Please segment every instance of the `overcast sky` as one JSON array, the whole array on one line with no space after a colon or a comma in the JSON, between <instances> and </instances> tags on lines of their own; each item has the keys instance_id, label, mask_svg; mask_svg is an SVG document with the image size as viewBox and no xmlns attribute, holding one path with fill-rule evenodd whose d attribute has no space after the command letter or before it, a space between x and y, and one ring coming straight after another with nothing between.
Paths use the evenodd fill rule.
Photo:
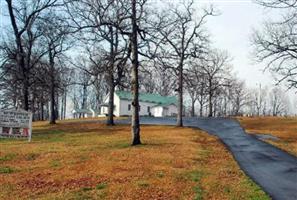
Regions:
<instances>
[{"instance_id":1,"label":"overcast sky","mask_svg":"<svg viewBox=\"0 0 297 200\"><path fill-rule=\"evenodd\" d=\"M260 27L263 21L273 14L272 11L265 10L261 7L250 0L217 0L213 1L209 0L210 1L197 1L207 4L212 2L215 7L221 11L221 15L215 17L209 18L207 25L211 33L214 42L214 46L221 49L226 49L230 54L233 59L232 63L234 67L234 70L240 78L245 80L248 86L252 87L256 87L256 83L261 83L264 85L272 85L274 82L269 72L263 72L264 65L254 63L251 59L251 51L250 38L253 28Z\"/></svg>"},{"instance_id":2,"label":"overcast sky","mask_svg":"<svg viewBox=\"0 0 297 200\"><path fill-rule=\"evenodd\" d=\"M264 64L257 64L251 60L251 52L252 50L250 40L253 28L260 29L262 24L265 20L277 18L280 12L276 10L266 9L250 0L196 0L197 5L204 4L206 5L211 3L220 11L221 15L214 17L208 19L207 26L211 34L215 47L221 49L226 49L230 54L233 59L232 63L234 70L240 79L245 80L248 87L258 88L260 82L262 86L274 87L275 81L269 71L262 72L265 66ZM295 91L292 90L287 92L290 98L291 106L295 106L296 102L296 96ZM295 107L291 112L296 112Z\"/></svg>"}]
</instances>

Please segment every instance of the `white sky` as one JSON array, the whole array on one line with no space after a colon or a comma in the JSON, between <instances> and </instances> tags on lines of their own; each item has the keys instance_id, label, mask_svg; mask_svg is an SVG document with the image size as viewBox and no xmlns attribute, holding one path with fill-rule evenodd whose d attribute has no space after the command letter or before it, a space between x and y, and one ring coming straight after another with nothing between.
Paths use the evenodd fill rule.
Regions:
<instances>
[{"instance_id":1,"label":"white sky","mask_svg":"<svg viewBox=\"0 0 297 200\"><path fill-rule=\"evenodd\" d=\"M249 0L219 0L213 1L201 1L204 3L212 2L215 7L221 11L221 15L214 17L208 19L207 25L211 33L214 42L214 46L220 49L226 49L230 54L233 59L232 62L234 70L241 79L245 80L249 87L256 87L256 84L262 83L264 85L272 85L274 82L269 72L263 72L264 65L256 65L251 59L251 51L250 38L253 28L259 27L264 20L267 19L267 15L272 14L272 11L268 12L258 5Z\"/></svg>"}]
</instances>

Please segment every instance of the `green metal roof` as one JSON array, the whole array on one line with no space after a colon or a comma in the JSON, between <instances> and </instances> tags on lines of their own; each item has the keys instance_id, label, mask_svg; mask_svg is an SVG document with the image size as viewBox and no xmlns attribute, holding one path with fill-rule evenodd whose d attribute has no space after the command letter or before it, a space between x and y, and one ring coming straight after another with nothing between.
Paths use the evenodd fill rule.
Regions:
<instances>
[{"instance_id":1,"label":"green metal roof","mask_svg":"<svg viewBox=\"0 0 297 200\"><path fill-rule=\"evenodd\" d=\"M75 109L71 112L76 113L92 113L91 110L87 109Z\"/></svg>"},{"instance_id":2,"label":"green metal roof","mask_svg":"<svg viewBox=\"0 0 297 200\"><path fill-rule=\"evenodd\" d=\"M177 100L175 96L162 96L158 94L143 93L139 93L139 101L144 102L153 103L161 105L166 105L177 104ZM121 91L119 90L115 92L118 97L122 100L127 100L131 101L132 100L132 96L131 92L125 91Z\"/></svg>"}]
</instances>

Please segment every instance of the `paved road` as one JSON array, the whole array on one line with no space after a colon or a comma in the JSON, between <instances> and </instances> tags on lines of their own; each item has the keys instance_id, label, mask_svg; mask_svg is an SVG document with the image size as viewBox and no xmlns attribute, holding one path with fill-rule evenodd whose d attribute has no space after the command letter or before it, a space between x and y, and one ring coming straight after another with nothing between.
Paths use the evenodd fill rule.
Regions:
<instances>
[{"instance_id":1,"label":"paved road","mask_svg":"<svg viewBox=\"0 0 297 200\"><path fill-rule=\"evenodd\" d=\"M188 118L184 120L184 126L199 128L219 137L232 153L239 164L242 170L258 184L262 187L262 189L274 199L279 200L297 200L297 158L254 137L245 133L243 129L236 120L223 118L216 118L212 119L208 118ZM175 125L175 119L161 118L142 118L140 123L145 124ZM129 121L123 122L128 123Z\"/></svg>"}]
</instances>

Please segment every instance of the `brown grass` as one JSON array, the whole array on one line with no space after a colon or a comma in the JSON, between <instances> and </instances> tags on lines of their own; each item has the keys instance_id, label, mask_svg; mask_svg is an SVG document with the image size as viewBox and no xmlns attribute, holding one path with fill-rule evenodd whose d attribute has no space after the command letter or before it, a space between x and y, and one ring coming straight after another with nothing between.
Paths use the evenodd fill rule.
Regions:
<instances>
[{"instance_id":1,"label":"brown grass","mask_svg":"<svg viewBox=\"0 0 297 200\"><path fill-rule=\"evenodd\" d=\"M0 199L166 199L170 200L178 199L269 199L252 181L246 177L223 145L215 138L201 131L188 128L179 128L163 126L142 126L142 137L143 145L135 147L130 147L130 128L124 124L113 127L108 127L95 121L82 123L67 121L51 126L43 122L34 123L34 136L32 142L10 140L0 140Z\"/></svg>"},{"instance_id":2,"label":"brown grass","mask_svg":"<svg viewBox=\"0 0 297 200\"><path fill-rule=\"evenodd\" d=\"M272 140L265 140L268 142L288 152L297 156L297 118L273 117L257 117L249 118L246 117L242 118L238 118L240 122L247 131L248 133L255 134L270 134L275 136L281 139L276 141Z\"/></svg>"}]
</instances>

